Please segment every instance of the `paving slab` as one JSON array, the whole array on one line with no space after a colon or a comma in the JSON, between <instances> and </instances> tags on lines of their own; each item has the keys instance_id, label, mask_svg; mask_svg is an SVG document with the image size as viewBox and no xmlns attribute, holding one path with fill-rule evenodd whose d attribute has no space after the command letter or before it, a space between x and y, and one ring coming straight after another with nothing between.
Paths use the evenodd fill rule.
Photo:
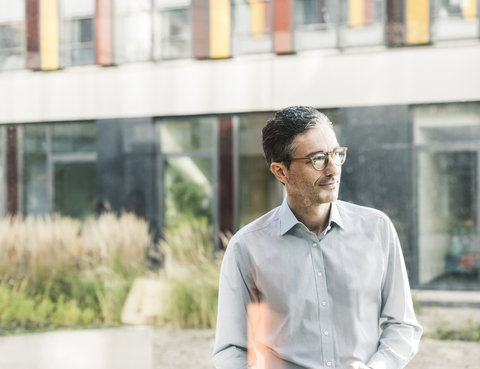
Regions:
<instances>
[{"instance_id":1,"label":"paving slab","mask_svg":"<svg viewBox=\"0 0 480 369\"><path fill-rule=\"evenodd\" d=\"M4 336L0 336L0 368L11 369L141 369L153 369L153 329L149 327L120 327L120 328L62 331L39 333Z\"/></svg>"}]
</instances>

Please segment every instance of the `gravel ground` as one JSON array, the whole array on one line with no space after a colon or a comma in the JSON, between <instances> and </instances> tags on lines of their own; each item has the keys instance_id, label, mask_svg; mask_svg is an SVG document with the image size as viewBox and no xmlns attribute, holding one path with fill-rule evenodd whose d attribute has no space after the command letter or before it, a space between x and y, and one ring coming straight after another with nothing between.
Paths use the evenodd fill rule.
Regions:
<instances>
[{"instance_id":1,"label":"gravel ground","mask_svg":"<svg viewBox=\"0 0 480 369\"><path fill-rule=\"evenodd\" d=\"M155 369L213 369L211 355L214 343L214 330L176 330L160 329L155 332ZM422 338L419 352L406 368L411 369L480 369L480 343L476 342L448 341L442 341L426 338ZM480 309L466 308L455 308L423 307L417 315L418 319L424 328L424 332L433 332L437 327L454 328L460 328L473 323L480 323Z\"/></svg>"}]
</instances>

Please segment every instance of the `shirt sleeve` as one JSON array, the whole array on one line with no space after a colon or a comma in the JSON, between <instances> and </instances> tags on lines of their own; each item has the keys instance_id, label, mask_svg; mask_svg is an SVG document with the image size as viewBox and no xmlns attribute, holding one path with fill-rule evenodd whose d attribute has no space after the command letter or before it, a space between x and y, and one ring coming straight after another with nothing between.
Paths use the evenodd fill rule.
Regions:
<instances>
[{"instance_id":1,"label":"shirt sleeve","mask_svg":"<svg viewBox=\"0 0 480 369\"><path fill-rule=\"evenodd\" d=\"M213 361L216 369L247 369L250 360L250 365L254 365L256 360L252 350L248 351L248 349L251 345L248 338L249 330L253 333L253 325L247 316L247 311L250 306L257 306L253 303L256 301L254 290L251 286L247 272L246 264L247 260L242 254L241 246L233 238L229 243L222 262L220 277L218 311L215 343L213 355Z\"/></svg>"},{"instance_id":2,"label":"shirt sleeve","mask_svg":"<svg viewBox=\"0 0 480 369\"><path fill-rule=\"evenodd\" d=\"M382 288L382 303L380 316L387 319L381 325L382 330L377 351L366 364L373 369L402 368L411 360L418 350L419 343L422 333L422 329L415 316L409 284L402 251L398 237L391 221L387 219L383 240L386 247L384 276Z\"/></svg>"}]
</instances>

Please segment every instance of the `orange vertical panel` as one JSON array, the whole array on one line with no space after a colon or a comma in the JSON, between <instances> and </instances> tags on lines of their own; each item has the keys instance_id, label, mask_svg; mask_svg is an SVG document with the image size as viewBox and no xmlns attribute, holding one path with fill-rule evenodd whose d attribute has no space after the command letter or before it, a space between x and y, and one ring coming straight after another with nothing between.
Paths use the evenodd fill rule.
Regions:
<instances>
[{"instance_id":1,"label":"orange vertical panel","mask_svg":"<svg viewBox=\"0 0 480 369\"><path fill-rule=\"evenodd\" d=\"M99 65L108 66L113 64L113 39L112 35L113 31L112 18L112 0L96 0L96 12L95 29L96 51L96 63Z\"/></svg>"},{"instance_id":2,"label":"orange vertical panel","mask_svg":"<svg viewBox=\"0 0 480 369\"><path fill-rule=\"evenodd\" d=\"M274 21L273 44L274 52L279 54L286 53L290 53L293 51L292 28L291 5L291 0L274 0Z\"/></svg>"}]
</instances>

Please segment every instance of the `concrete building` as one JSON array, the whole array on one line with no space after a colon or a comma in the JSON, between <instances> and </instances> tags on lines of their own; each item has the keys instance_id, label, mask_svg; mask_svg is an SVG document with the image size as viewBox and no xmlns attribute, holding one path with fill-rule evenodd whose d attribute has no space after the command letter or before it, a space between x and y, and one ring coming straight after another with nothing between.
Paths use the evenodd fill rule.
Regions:
<instances>
[{"instance_id":1,"label":"concrete building","mask_svg":"<svg viewBox=\"0 0 480 369\"><path fill-rule=\"evenodd\" d=\"M235 230L282 202L283 189L269 172L262 155L261 129L273 112L289 105L311 105L326 113L334 123L341 144L349 148L347 161L343 167L341 199L381 209L393 219L402 243L412 286L419 288L479 289L480 127L480 29L478 0L116 0L0 0L0 168L0 209L3 214L39 215L54 212L76 217L92 215L99 200L109 201L114 211L129 210L148 218L156 230L174 227L191 218L205 218L218 230Z\"/></svg>"}]
</instances>

